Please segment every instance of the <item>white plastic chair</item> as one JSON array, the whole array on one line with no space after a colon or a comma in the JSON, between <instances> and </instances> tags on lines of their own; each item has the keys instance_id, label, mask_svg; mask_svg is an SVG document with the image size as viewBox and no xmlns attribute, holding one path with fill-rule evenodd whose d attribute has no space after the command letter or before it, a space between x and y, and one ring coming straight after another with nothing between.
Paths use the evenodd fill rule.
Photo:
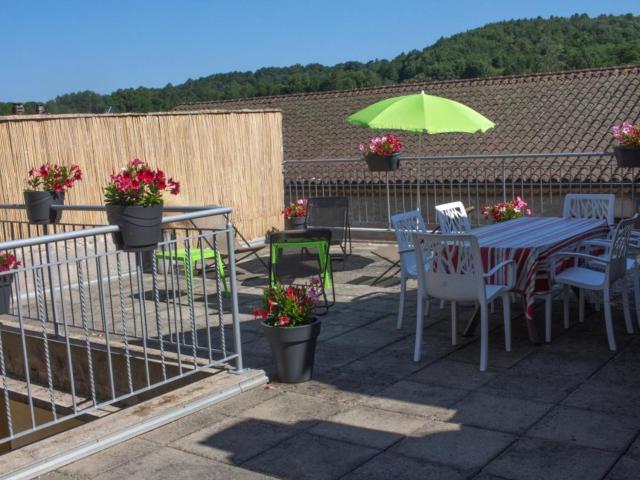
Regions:
<instances>
[{"instance_id":1,"label":"white plastic chair","mask_svg":"<svg viewBox=\"0 0 640 480\"><path fill-rule=\"evenodd\" d=\"M563 207L563 218L589 218L606 220L608 225L613 226L615 223L615 194L566 194Z\"/></svg>"},{"instance_id":2,"label":"white plastic chair","mask_svg":"<svg viewBox=\"0 0 640 480\"><path fill-rule=\"evenodd\" d=\"M572 252L559 252L551 258L551 274L553 282L564 286L564 306L564 328L569 328L569 301L570 287L579 288L579 321L584 322L584 290L603 291L605 323L610 351L616 351L616 343L613 328L610 295L611 286L617 281L624 279L627 271L627 254L631 232L639 214L619 222L603 255L597 256L578 251ZM628 293L626 287L622 289L624 315L627 332L633 334L628 298ZM556 274L558 259L564 259L571 258L575 259L572 266ZM551 322L546 320L545 330L546 340L550 341ZM590 241L585 241L580 245L588 245ZM579 265L578 260L582 260L583 264Z\"/></svg>"},{"instance_id":3,"label":"white plastic chair","mask_svg":"<svg viewBox=\"0 0 640 480\"><path fill-rule=\"evenodd\" d=\"M445 234L458 233L468 233L470 230L470 225L466 210L462 202L458 201L435 206L437 220L440 226L441 233Z\"/></svg>"},{"instance_id":4,"label":"white plastic chair","mask_svg":"<svg viewBox=\"0 0 640 480\"><path fill-rule=\"evenodd\" d=\"M398 313L397 324L398 329L402 328L403 321L406 290L406 284L408 280L417 278L416 258L414 253L413 232L427 232L424 221L419 211L415 210L391 216L391 222L394 229L400 258L401 276L401 282L400 301Z\"/></svg>"},{"instance_id":5,"label":"white plastic chair","mask_svg":"<svg viewBox=\"0 0 640 480\"><path fill-rule=\"evenodd\" d=\"M418 304L419 314L416 326L416 339L414 355L414 361L420 361L423 329L423 318L421 310L422 300L421 295L452 301L452 335L454 339L457 330L456 313L457 302L477 302L480 306L481 339L480 370L485 371L488 366L488 326L489 316L488 305L495 299L501 296L503 307L506 351L511 351L510 291L515 284L515 263L511 260L500 263L485 274L483 270L481 254L477 238L472 235L449 235L413 233L418 273ZM496 274L500 284L490 284L486 281Z\"/></svg>"}]
</instances>

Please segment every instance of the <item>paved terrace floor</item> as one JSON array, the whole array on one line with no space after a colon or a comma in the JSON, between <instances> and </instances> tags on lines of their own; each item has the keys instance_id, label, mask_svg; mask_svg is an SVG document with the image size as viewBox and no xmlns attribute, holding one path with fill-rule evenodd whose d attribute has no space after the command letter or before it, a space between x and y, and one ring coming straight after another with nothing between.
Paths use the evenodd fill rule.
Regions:
<instances>
[{"instance_id":1,"label":"paved terrace floor","mask_svg":"<svg viewBox=\"0 0 640 480\"><path fill-rule=\"evenodd\" d=\"M478 372L479 339L460 337L458 346L451 346L449 309L440 310L435 302L424 334L424 357L421 363L412 362L415 315L415 290L411 287L404 330L395 330L399 286L397 278L373 288L367 284L387 266L370 253L372 246L357 245L343 272L336 261L337 303L323 319L314 380L300 385L273 383L211 407L48 474L47 479L174 479L178 478L235 479L285 478L292 479L564 479L635 479L640 477L640 336L624 334L621 308L615 310L618 353L608 352L601 312L589 311L584 325L574 321L567 332L561 328L561 304L556 301L553 344L534 347L529 343L521 309L513 308L513 352L504 352L500 307L492 317L489 372ZM269 349L258 325L249 313L258 303L266 275L253 261L240 267L244 352L247 365L273 374ZM538 308L538 325L542 330L542 308ZM460 317L469 317L469 307Z\"/></svg>"}]
</instances>

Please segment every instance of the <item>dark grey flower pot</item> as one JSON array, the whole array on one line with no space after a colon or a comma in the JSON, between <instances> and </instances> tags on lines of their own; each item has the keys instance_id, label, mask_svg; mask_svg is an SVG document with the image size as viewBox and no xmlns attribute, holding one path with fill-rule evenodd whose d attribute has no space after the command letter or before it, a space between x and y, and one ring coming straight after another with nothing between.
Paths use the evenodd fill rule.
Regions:
<instances>
[{"instance_id":1,"label":"dark grey flower pot","mask_svg":"<svg viewBox=\"0 0 640 480\"><path fill-rule=\"evenodd\" d=\"M149 207L133 206L107 205L106 209L109 223L120 227L120 232L113 234L114 241L119 249L127 251L152 250L156 248L161 239L161 226L163 206L159 205Z\"/></svg>"},{"instance_id":2,"label":"dark grey flower pot","mask_svg":"<svg viewBox=\"0 0 640 480\"><path fill-rule=\"evenodd\" d=\"M263 323L263 330L270 345L279 380L284 383L299 383L310 380L312 376L317 338L321 329L321 321L315 318L311 324L294 327L275 327Z\"/></svg>"},{"instance_id":3,"label":"dark grey flower pot","mask_svg":"<svg viewBox=\"0 0 640 480\"><path fill-rule=\"evenodd\" d=\"M12 287L13 275L6 275L0 277L0 314L5 314L9 313L10 309L12 292Z\"/></svg>"},{"instance_id":4,"label":"dark grey flower pot","mask_svg":"<svg viewBox=\"0 0 640 480\"><path fill-rule=\"evenodd\" d=\"M623 167L636 167L634 168L640 167L640 146L639 148L620 146L614 146L614 153L616 157L618 166Z\"/></svg>"},{"instance_id":5,"label":"dark grey flower pot","mask_svg":"<svg viewBox=\"0 0 640 480\"><path fill-rule=\"evenodd\" d=\"M306 218L306 217L302 216L304 217L294 217L288 220L287 221L287 229L290 230L303 230L305 226Z\"/></svg>"},{"instance_id":6,"label":"dark grey flower pot","mask_svg":"<svg viewBox=\"0 0 640 480\"><path fill-rule=\"evenodd\" d=\"M401 154L397 153L390 156L382 156L374 154L370 154L365 156L365 160L367 164L369 171L374 172L379 172L394 171L398 169L400 165L400 155Z\"/></svg>"},{"instance_id":7,"label":"dark grey flower pot","mask_svg":"<svg viewBox=\"0 0 640 480\"><path fill-rule=\"evenodd\" d=\"M33 191L24 191L24 198L27 216L30 223L35 224L42 224L59 223L62 215L62 210L51 210L52 205L64 205L64 193Z\"/></svg>"}]
</instances>

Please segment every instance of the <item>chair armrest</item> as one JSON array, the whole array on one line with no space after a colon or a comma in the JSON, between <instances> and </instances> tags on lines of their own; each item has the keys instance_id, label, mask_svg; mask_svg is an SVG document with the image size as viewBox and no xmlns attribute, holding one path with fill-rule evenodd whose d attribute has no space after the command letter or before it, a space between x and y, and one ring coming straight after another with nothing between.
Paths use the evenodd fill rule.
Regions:
<instances>
[{"instance_id":1,"label":"chair armrest","mask_svg":"<svg viewBox=\"0 0 640 480\"><path fill-rule=\"evenodd\" d=\"M489 278L494 275L499 271L507 267L507 285L510 290L514 288L515 282L515 262L512 260L507 260L496 265L492 269L485 273L483 273L483 278Z\"/></svg>"},{"instance_id":2,"label":"chair armrest","mask_svg":"<svg viewBox=\"0 0 640 480\"><path fill-rule=\"evenodd\" d=\"M607 257L600 257L584 253L569 251L560 251L551 256L549 260L550 262L550 277L553 282L555 277L557 267L556 266L559 258L574 258L574 266L577 266L577 261L581 259L602 264L605 268L609 265L610 261Z\"/></svg>"}]
</instances>

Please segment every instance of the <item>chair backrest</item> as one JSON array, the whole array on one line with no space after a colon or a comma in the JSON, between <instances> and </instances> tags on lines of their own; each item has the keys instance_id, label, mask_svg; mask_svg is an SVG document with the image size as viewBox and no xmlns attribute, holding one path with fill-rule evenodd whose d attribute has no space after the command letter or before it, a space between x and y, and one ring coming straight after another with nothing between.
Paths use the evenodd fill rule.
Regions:
<instances>
[{"instance_id":1,"label":"chair backrest","mask_svg":"<svg viewBox=\"0 0 640 480\"><path fill-rule=\"evenodd\" d=\"M472 235L455 234L451 235L435 234L413 233L414 239L418 277L421 286L428 296L453 301L476 301L484 302L486 298L481 255L477 238Z\"/></svg>"},{"instance_id":2,"label":"chair backrest","mask_svg":"<svg viewBox=\"0 0 640 480\"><path fill-rule=\"evenodd\" d=\"M611 238L611 245L608 252L610 262L608 268L609 282L612 283L623 277L626 273L627 255L631 233L635 223L640 215L637 212L633 217L622 220L618 223Z\"/></svg>"},{"instance_id":3,"label":"chair backrest","mask_svg":"<svg viewBox=\"0 0 640 480\"><path fill-rule=\"evenodd\" d=\"M341 238L346 234L346 231L349 227L350 202L348 197L309 197L307 205L307 213L306 226L309 228L328 228L332 230L334 239Z\"/></svg>"},{"instance_id":4,"label":"chair backrest","mask_svg":"<svg viewBox=\"0 0 640 480\"><path fill-rule=\"evenodd\" d=\"M466 210L462 202L458 201L435 206L436 214L440 227L441 233L445 234L454 233L466 233L470 231L470 225Z\"/></svg>"},{"instance_id":5,"label":"chair backrest","mask_svg":"<svg viewBox=\"0 0 640 480\"><path fill-rule=\"evenodd\" d=\"M398 250L400 255L401 267L406 274L411 266L412 267L415 260L413 237L414 232L426 233L427 231L424 221L419 211L415 210L391 216L391 221L397 242Z\"/></svg>"},{"instance_id":6,"label":"chair backrest","mask_svg":"<svg viewBox=\"0 0 640 480\"><path fill-rule=\"evenodd\" d=\"M563 209L563 218L589 218L606 220L609 225L614 225L615 221L615 194L566 194Z\"/></svg>"}]
</instances>

